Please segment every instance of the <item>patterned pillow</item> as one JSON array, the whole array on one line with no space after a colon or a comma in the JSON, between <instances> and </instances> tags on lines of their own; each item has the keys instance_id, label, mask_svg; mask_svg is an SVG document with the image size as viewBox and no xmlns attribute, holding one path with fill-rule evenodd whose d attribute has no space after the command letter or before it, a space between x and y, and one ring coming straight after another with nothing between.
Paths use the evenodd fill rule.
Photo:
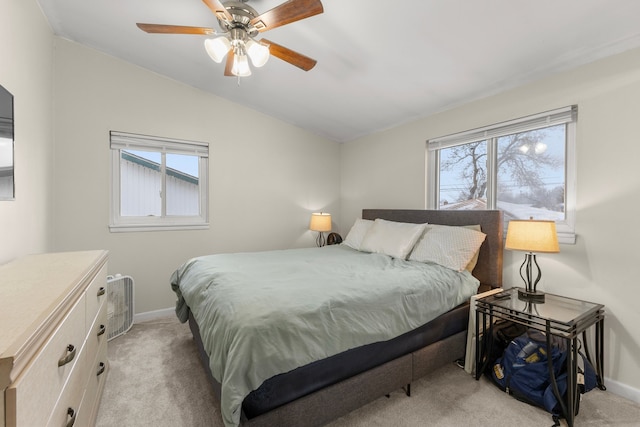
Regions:
<instances>
[{"instance_id":1,"label":"patterned pillow","mask_svg":"<svg viewBox=\"0 0 640 427\"><path fill-rule=\"evenodd\" d=\"M486 236L484 233L469 228L438 225L428 225L423 236L409 256L409 260L423 262L433 262L456 271L463 271L472 260L478 251Z\"/></svg>"},{"instance_id":2,"label":"patterned pillow","mask_svg":"<svg viewBox=\"0 0 640 427\"><path fill-rule=\"evenodd\" d=\"M480 248L479 247L470 261L465 268L465 269L471 273L472 273L477 263L479 255ZM481 232L481 226L479 225L465 225L467 226L462 226L466 228L467 228Z\"/></svg>"}]
</instances>

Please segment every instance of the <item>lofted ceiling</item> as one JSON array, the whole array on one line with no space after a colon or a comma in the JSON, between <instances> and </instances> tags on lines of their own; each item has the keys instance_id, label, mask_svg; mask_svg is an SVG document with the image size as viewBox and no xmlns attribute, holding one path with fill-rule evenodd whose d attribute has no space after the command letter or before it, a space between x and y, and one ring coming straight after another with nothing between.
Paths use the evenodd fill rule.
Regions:
<instances>
[{"instance_id":1,"label":"lofted ceiling","mask_svg":"<svg viewBox=\"0 0 640 427\"><path fill-rule=\"evenodd\" d=\"M640 46L640 0L408 0L390 3L379 0L322 0L324 13L265 32L261 36L317 60L315 68L306 72L274 57L250 76L239 79L223 76L224 64L213 63L202 45L208 36L147 34L136 27L136 22L220 28L215 17L202 0L38 0L55 34L295 125L335 141L345 142L430 115L585 63ZM281 4L284 0L251 0L247 3L261 13Z\"/></svg>"}]
</instances>

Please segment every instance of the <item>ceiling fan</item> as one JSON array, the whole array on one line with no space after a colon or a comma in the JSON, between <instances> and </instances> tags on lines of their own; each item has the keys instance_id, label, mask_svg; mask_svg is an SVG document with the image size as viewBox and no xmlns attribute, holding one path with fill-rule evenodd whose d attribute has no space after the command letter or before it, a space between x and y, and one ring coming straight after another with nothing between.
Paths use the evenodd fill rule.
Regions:
<instances>
[{"instance_id":1,"label":"ceiling fan","mask_svg":"<svg viewBox=\"0 0 640 427\"><path fill-rule=\"evenodd\" d=\"M220 64L226 55L225 76L243 77L252 74L247 56L255 67L260 67L266 63L270 54L305 71L309 71L316 65L317 61L264 38L256 41L255 37L260 33L322 13L323 7L320 0L289 0L260 15L251 7L246 4L247 0L237 1L202 0L213 13L219 21L222 35L216 38L205 39L205 48L210 57ZM138 28L148 33L177 34L210 35L217 34L214 28L172 25L137 23Z\"/></svg>"}]
</instances>

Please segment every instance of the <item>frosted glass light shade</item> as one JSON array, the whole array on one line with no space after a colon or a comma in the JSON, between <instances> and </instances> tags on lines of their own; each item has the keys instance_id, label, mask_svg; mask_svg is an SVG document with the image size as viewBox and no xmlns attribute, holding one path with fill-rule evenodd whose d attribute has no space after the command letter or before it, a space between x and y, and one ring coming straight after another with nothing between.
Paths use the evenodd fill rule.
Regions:
<instances>
[{"instance_id":1,"label":"frosted glass light shade","mask_svg":"<svg viewBox=\"0 0 640 427\"><path fill-rule=\"evenodd\" d=\"M235 55L233 65L231 71L232 74L239 77L245 77L251 75L251 71L249 65L248 60L246 55Z\"/></svg>"},{"instance_id":2,"label":"frosted glass light shade","mask_svg":"<svg viewBox=\"0 0 640 427\"><path fill-rule=\"evenodd\" d=\"M559 247L556 230L556 226L554 221L533 220L511 220L508 226L505 249L542 253L555 253L559 252Z\"/></svg>"},{"instance_id":3,"label":"frosted glass light shade","mask_svg":"<svg viewBox=\"0 0 640 427\"><path fill-rule=\"evenodd\" d=\"M205 49L210 57L217 63L221 63L224 58L228 52L231 48L231 45L227 37L223 36L213 39L206 39L204 43Z\"/></svg>"},{"instance_id":4,"label":"frosted glass light shade","mask_svg":"<svg viewBox=\"0 0 640 427\"><path fill-rule=\"evenodd\" d=\"M309 228L311 231L326 232L331 231L331 214L327 213L319 212L321 213L312 213Z\"/></svg>"},{"instance_id":5,"label":"frosted glass light shade","mask_svg":"<svg viewBox=\"0 0 640 427\"><path fill-rule=\"evenodd\" d=\"M268 47L260 43L256 42L252 40L247 40L246 47L247 53L252 63L256 67L262 67L268 61L270 54Z\"/></svg>"}]
</instances>

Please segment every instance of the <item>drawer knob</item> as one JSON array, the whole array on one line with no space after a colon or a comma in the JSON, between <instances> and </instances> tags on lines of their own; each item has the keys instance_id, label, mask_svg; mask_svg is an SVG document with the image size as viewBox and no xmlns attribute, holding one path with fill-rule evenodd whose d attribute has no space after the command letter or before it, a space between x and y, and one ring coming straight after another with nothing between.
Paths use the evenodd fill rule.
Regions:
<instances>
[{"instance_id":1,"label":"drawer knob","mask_svg":"<svg viewBox=\"0 0 640 427\"><path fill-rule=\"evenodd\" d=\"M97 373L97 376L100 376L103 372L104 374L105 369L105 365L102 361L101 363L100 361Z\"/></svg>"},{"instance_id":2,"label":"drawer knob","mask_svg":"<svg viewBox=\"0 0 640 427\"><path fill-rule=\"evenodd\" d=\"M106 326L101 324L97 333L97 336L99 336L103 335L106 331Z\"/></svg>"},{"instance_id":3,"label":"drawer knob","mask_svg":"<svg viewBox=\"0 0 640 427\"><path fill-rule=\"evenodd\" d=\"M100 287L97 293L97 296L101 296L105 294L106 291L104 287Z\"/></svg>"},{"instance_id":4,"label":"drawer knob","mask_svg":"<svg viewBox=\"0 0 640 427\"><path fill-rule=\"evenodd\" d=\"M74 409L70 408L68 408L67 413L68 417L70 417L66 425L66 427L71 427L75 424L76 416Z\"/></svg>"},{"instance_id":5,"label":"drawer knob","mask_svg":"<svg viewBox=\"0 0 640 427\"><path fill-rule=\"evenodd\" d=\"M65 365L72 361L74 358L76 353L76 349L74 345L71 344L67 346L67 354L58 361L58 366L60 367Z\"/></svg>"}]
</instances>

